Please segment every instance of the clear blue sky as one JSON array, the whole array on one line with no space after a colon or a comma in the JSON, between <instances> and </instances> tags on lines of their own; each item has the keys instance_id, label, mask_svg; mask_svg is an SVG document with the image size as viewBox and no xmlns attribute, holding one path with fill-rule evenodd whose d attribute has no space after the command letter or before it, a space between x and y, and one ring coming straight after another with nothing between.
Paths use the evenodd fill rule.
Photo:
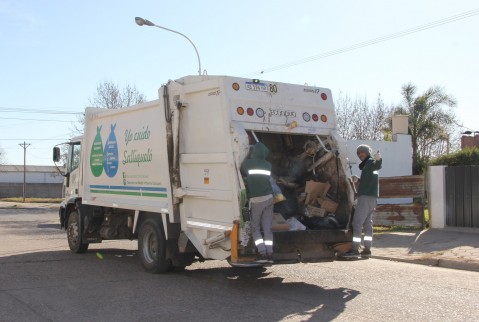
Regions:
<instances>
[{"instance_id":1,"label":"clear blue sky","mask_svg":"<svg viewBox=\"0 0 479 322\"><path fill-rule=\"evenodd\" d=\"M184 33L194 42L200 54L202 66L211 75L246 76L274 81L314 85L331 88L334 96L340 92L353 96L367 97L372 102L380 92L387 105L400 103L400 87L407 82L415 83L421 92L434 85L439 85L458 100L456 112L461 124L473 130L479 130L478 64L479 50L479 15L354 50L260 75L251 73L374 39L479 8L478 1L409 0L397 1L251 1L123 1L103 0L66 1L0 0L0 146L6 153L8 164L23 164L23 150L18 144L24 141L31 144L27 150L27 165L51 165L52 146L69 138L75 115L42 113L42 110L82 112L95 92L97 85L106 80L115 82L122 87L127 84L134 85L151 100L157 98L157 89L168 80L197 73L197 59L192 46L183 38L173 33L152 27L139 27L134 22L134 16L141 16L158 24ZM19 113L18 109L35 110L39 113Z\"/></svg>"}]
</instances>

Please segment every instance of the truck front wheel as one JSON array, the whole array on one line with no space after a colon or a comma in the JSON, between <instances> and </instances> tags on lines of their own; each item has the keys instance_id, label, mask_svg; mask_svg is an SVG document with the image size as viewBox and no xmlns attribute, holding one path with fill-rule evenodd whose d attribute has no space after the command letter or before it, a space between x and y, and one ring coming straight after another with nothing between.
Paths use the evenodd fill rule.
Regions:
<instances>
[{"instance_id":1,"label":"truck front wheel","mask_svg":"<svg viewBox=\"0 0 479 322\"><path fill-rule=\"evenodd\" d=\"M82 242L81 234L79 222L80 222L80 217L77 211L74 211L70 213L67 226L67 236L69 247L73 253L84 253L87 251L89 244Z\"/></svg>"},{"instance_id":2,"label":"truck front wheel","mask_svg":"<svg viewBox=\"0 0 479 322\"><path fill-rule=\"evenodd\" d=\"M170 270L171 265L171 261L166 258L166 240L162 224L154 218L148 218L143 223L140 228L138 242L138 252L143 266L149 273L164 273Z\"/></svg>"}]
</instances>

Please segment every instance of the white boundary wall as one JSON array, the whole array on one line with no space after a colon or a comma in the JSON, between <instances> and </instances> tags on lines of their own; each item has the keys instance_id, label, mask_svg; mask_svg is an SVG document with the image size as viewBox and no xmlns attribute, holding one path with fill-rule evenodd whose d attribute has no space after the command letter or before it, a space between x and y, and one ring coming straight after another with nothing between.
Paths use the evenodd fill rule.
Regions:
<instances>
[{"instance_id":1,"label":"white boundary wall","mask_svg":"<svg viewBox=\"0 0 479 322\"><path fill-rule=\"evenodd\" d=\"M360 176L361 172L358 167L360 162L357 156L356 151L357 146L361 144L369 145L372 149L372 154L379 150L383 159L383 164L382 168L379 172L380 177L407 176L412 175L412 141L410 135L402 134L395 134L395 141L379 141L351 140L347 141L348 158L352 170L346 169L347 176L351 176L351 170L354 175ZM412 198L393 198L389 199L380 199L378 202L382 204L395 204L408 203L412 202Z\"/></svg>"}]
</instances>

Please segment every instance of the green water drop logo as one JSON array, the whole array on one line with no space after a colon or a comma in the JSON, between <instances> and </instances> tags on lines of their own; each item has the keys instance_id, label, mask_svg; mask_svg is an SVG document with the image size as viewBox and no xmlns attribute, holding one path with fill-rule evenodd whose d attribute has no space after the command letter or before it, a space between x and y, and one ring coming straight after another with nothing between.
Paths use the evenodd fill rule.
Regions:
<instances>
[{"instance_id":1,"label":"green water drop logo","mask_svg":"<svg viewBox=\"0 0 479 322\"><path fill-rule=\"evenodd\" d=\"M101 135L101 130L102 126L97 126L97 133L94 140L91 148L90 159L90 166L92 173L95 177L98 177L102 174L103 170L104 154L103 149L103 145Z\"/></svg>"}]
</instances>

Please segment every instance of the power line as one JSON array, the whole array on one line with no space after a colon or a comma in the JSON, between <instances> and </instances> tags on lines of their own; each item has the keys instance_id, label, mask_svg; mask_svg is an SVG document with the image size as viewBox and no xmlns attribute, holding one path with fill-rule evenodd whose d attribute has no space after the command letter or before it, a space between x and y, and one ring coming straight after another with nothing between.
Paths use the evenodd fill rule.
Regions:
<instances>
[{"instance_id":1,"label":"power line","mask_svg":"<svg viewBox=\"0 0 479 322\"><path fill-rule=\"evenodd\" d=\"M56 139L49 138L51 139L38 139L40 138L32 139L20 139L16 138L18 139L0 139L0 143L2 141L16 141L20 140L37 141L56 141L67 140L69 139L64 139L60 138Z\"/></svg>"},{"instance_id":2,"label":"power line","mask_svg":"<svg viewBox=\"0 0 479 322\"><path fill-rule=\"evenodd\" d=\"M243 77L251 76L279 70L310 62L324 58L369 46L382 42L401 37L450 23L471 17L479 14L479 8L475 9L451 16L422 25L411 28L365 41L344 47L297 60L257 71L243 75Z\"/></svg>"},{"instance_id":3,"label":"power line","mask_svg":"<svg viewBox=\"0 0 479 322\"><path fill-rule=\"evenodd\" d=\"M84 113L82 112L76 112L60 110L46 109L36 109L26 108L14 107L0 106L0 111L3 112L8 112L29 113L50 114L72 115L79 115Z\"/></svg>"},{"instance_id":4,"label":"power line","mask_svg":"<svg viewBox=\"0 0 479 322\"><path fill-rule=\"evenodd\" d=\"M8 138L0 139L0 143L2 141L27 141L25 140L32 141L61 141L65 142L69 141L71 135L69 134L71 133L64 133L53 137L43 138L26 139L24 138Z\"/></svg>"},{"instance_id":5,"label":"power line","mask_svg":"<svg viewBox=\"0 0 479 322\"><path fill-rule=\"evenodd\" d=\"M4 117L0 117L0 120L4 120L2 119L9 120L14 120L31 121L36 121L53 122L67 122L69 123L73 122L77 122L73 120L55 120L39 119L21 118L14 118Z\"/></svg>"}]
</instances>

